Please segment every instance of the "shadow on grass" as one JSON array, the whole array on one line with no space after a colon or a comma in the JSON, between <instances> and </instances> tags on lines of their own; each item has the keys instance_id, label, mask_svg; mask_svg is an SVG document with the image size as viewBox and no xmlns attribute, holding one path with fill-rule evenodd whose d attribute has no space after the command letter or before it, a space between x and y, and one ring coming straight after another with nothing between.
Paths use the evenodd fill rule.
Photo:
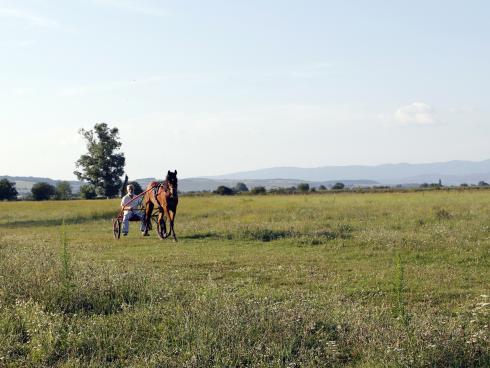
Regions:
<instances>
[{"instance_id":1,"label":"shadow on grass","mask_svg":"<svg viewBox=\"0 0 490 368\"><path fill-rule=\"evenodd\" d=\"M324 229L310 233L303 233L292 230L281 230L265 228L245 228L232 232L225 232L223 233L210 231L191 234L180 236L181 239L194 240L214 239L215 240L233 240L242 241L247 240L263 242L269 242L281 239L297 239L303 244L322 244L328 241L339 238L343 239L350 238L353 230L350 226L341 224L334 230Z\"/></svg>"},{"instance_id":2,"label":"shadow on grass","mask_svg":"<svg viewBox=\"0 0 490 368\"><path fill-rule=\"evenodd\" d=\"M220 239L223 237L219 235L219 234L211 232L208 232L204 233L198 233L182 236L181 236L178 238L185 239L195 240L204 239Z\"/></svg>"},{"instance_id":3,"label":"shadow on grass","mask_svg":"<svg viewBox=\"0 0 490 368\"><path fill-rule=\"evenodd\" d=\"M61 218L55 218L53 219L24 220L17 221L13 221L1 224L0 223L0 228L23 228L38 227L42 226L45 227L49 227L60 226L64 220ZM93 221L104 220L111 220L115 215L114 210L109 212L99 212L95 213L85 216L80 216L68 218L64 219L65 224L79 224Z\"/></svg>"}]
</instances>

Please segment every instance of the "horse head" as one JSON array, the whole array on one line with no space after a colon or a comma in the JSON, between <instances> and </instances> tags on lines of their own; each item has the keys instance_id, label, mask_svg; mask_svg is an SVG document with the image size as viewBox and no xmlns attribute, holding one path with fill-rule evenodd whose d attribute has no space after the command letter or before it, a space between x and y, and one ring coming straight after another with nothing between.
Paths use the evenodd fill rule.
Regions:
<instances>
[{"instance_id":1,"label":"horse head","mask_svg":"<svg viewBox=\"0 0 490 368\"><path fill-rule=\"evenodd\" d=\"M171 193L173 194L177 192L177 186L178 182L177 175L177 170L176 170L173 172L169 170L166 177L166 180L169 185Z\"/></svg>"}]
</instances>

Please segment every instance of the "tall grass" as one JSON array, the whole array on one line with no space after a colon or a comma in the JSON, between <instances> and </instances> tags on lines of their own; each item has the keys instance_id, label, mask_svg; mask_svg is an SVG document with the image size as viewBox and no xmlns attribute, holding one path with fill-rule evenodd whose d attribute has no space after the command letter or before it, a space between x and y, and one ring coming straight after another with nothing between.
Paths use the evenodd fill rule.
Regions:
<instances>
[{"instance_id":1,"label":"tall grass","mask_svg":"<svg viewBox=\"0 0 490 368\"><path fill-rule=\"evenodd\" d=\"M68 242L66 228L64 218L60 230L61 260L61 277L62 295L62 299L68 301L71 299L73 285L72 281L73 277L73 273L71 265L71 261L69 252L68 247Z\"/></svg>"},{"instance_id":2,"label":"tall grass","mask_svg":"<svg viewBox=\"0 0 490 368\"><path fill-rule=\"evenodd\" d=\"M394 290L395 298L395 306L394 311L396 318L400 320L403 325L408 329L409 323L409 317L406 311L405 304L404 296L405 288L405 275L403 263L401 254L397 254L396 258L395 271L396 271L395 278Z\"/></svg>"},{"instance_id":3,"label":"tall grass","mask_svg":"<svg viewBox=\"0 0 490 368\"><path fill-rule=\"evenodd\" d=\"M180 243L161 241L154 234L149 238L141 238L133 225L128 237L117 241L112 239L110 219L90 218L90 213L110 213L111 207L118 208L115 201L47 203L34 209L14 203L3 205L0 218L10 218L8 225L0 226L0 367L326 367L490 367L489 314L490 239L488 228L490 217L490 198L482 192L423 193L344 194L337 196L266 196L258 198L183 197L176 227ZM41 222L36 211L44 209L48 222ZM64 216L88 220L60 222Z\"/></svg>"}]
</instances>

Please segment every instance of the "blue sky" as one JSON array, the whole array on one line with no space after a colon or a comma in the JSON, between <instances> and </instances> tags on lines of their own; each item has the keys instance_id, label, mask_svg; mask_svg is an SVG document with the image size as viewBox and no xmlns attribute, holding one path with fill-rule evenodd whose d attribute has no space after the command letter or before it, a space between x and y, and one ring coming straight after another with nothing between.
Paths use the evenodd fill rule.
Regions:
<instances>
[{"instance_id":1,"label":"blue sky","mask_svg":"<svg viewBox=\"0 0 490 368\"><path fill-rule=\"evenodd\" d=\"M445 161L456 159L479 160L490 158L490 44L489 3L484 1L260 1L41 0L19 1L0 0L0 125L2 132L0 175L29 175L73 179L74 162L86 149L77 131L103 121L120 128L129 177L161 177L167 169L178 169L181 177L218 174L274 166L311 166Z\"/></svg>"}]
</instances>

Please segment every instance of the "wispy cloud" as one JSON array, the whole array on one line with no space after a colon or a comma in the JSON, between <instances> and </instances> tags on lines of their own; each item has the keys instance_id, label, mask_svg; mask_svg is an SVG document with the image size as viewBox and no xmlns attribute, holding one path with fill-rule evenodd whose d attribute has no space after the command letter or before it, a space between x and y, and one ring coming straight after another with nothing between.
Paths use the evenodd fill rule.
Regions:
<instances>
[{"instance_id":1,"label":"wispy cloud","mask_svg":"<svg viewBox=\"0 0 490 368\"><path fill-rule=\"evenodd\" d=\"M161 17L163 16L167 16L168 12L160 8L151 7L144 4L140 1L122 0L93 0L95 3L103 5L109 6L123 10L128 12L137 13L145 15Z\"/></svg>"},{"instance_id":2,"label":"wispy cloud","mask_svg":"<svg viewBox=\"0 0 490 368\"><path fill-rule=\"evenodd\" d=\"M0 17L17 19L26 22L32 26L43 28L57 28L60 26L58 22L52 19L34 14L28 11L20 9L8 8L0 8Z\"/></svg>"},{"instance_id":3,"label":"wispy cloud","mask_svg":"<svg viewBox=\"0 0 490 368\"><path fill-rule=\"evenodd\" d=\"M31 87L17 87L12 90L12 93L14 96L25 97L33 94L35 90Z\"/></svg>"},{"instance_id":4,"label":"wispy cloud","mask_svg":"<svg viewBox=\"0 0 490 368\"><path fill-rule=\"evenodd\" d=\"M21 40L23 41L18 41L17 45L20 47L27 47L31 46L36 42L33 40Z\"/></svg>"},{"instance_id":5,"label":"wispy cloud","mask_svg":"<svg viewBox=\"0 0 490 368\"><path fill-rule=\"evenodd\" d=\"M294 77L303 77L308 78L321 76L325 74L334 66L332 63L325 62L313 63L315 64L306 65L302 67L289 70L289 74Z\"/></svg>"},{"instance_id":6,"label":"wispy cloud","mask_svg":"<svg viewBox=\"0 0 490 368\"><path fill-rule=\"evenodd\" d=\"M91 83L80 85L71 86L58 90L57 95L60 97L77 97L92 94L112 92L112 91L123 90L135 86L145 85L155 83L172 80L195 80L199 79L199 75L187 74L170 74L168 75L157 75L148 77L138 78L132 80L120 81L111 81L96 83Z\"/></svg>"},{"instance_id":7,"label":"wispy cloud","mask_svg":"<svg viewBox=\"0 0 490 368\"><path fill-rule=\"evenodd\" d=\"M332 71L330 70L334 67L334 63L324 62L317 62L308 64L298 65L287 67L278 67L277 69L268 71L261 73L266 77L276 77L305 78L310 78L321 77L326 75Z\"/></svg>"},{"instance_id":8,"label":"wispy cloud","mask_svg":"<svg viewBox=\"0 0 490 368\"><path fill-rule=\"evenodd\" d=\"M479 108L477 106L465 105L467 106L463 106L453 107L449 109L449 112L455 114L472 114L477 113L479 112Z\"/></svg>"},{"instance_id":9,"label":"wispy cloud","mask_svg":"<svg viewBox=\"0 0 490 368\"><path fill-rule=\"evenodd\" d=\"M420 102L416 102L409 105L404 106L400 108L395 112L394 116L397 122L404 125L433 125L439 123L434 110L430 105Z\"/></svg>"}]
</instances>

